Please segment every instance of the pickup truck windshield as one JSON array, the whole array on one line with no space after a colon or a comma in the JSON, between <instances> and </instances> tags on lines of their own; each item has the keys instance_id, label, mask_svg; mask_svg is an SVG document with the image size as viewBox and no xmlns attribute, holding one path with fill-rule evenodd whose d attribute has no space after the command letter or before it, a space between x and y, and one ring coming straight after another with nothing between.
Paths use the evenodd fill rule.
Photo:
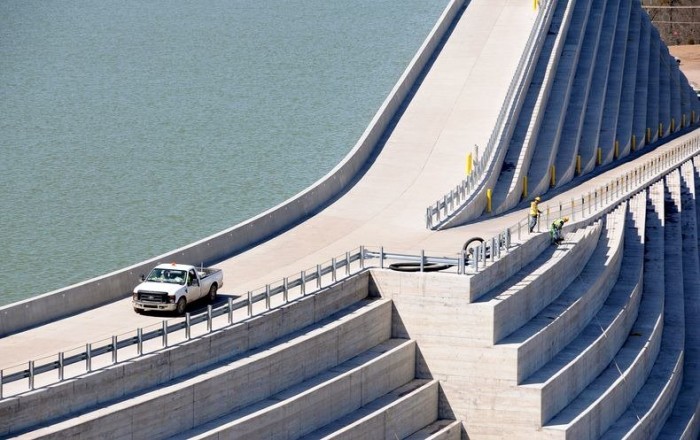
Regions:
<instances>
[{"instance_id":1,"label":"pickup truck windshield","mask_svg":"<svg viewBox=\"0 0 700 440\"><path fill-rule=\"evenodd\" d=\"M151 271L146 279L146 281L170 283L184 285L186 278L186 272L182 270L164 269L156 268Z\"/></svg>"}]
</instances>

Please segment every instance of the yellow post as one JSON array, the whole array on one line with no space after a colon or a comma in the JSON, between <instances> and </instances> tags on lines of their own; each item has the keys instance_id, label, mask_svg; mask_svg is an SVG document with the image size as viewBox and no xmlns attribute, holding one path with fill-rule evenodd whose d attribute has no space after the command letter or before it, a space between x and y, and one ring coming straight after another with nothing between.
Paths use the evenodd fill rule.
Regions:
<instances>
[{"instance_id":1,"label":"yellow post","mask_svg":"<svg viewBox=\"0 0 700 440\"><path fill-rule=\"evenodd\" d=\"M648 145L651 141L651 128L647 128L646 138L646 142Z\"/></svg>"},{"instance_id":2,"label":"yellow post","mask_svg":"<svg viewBox=\"0 0 700 440\"><path fill-rule=\"evenodd\" d=\"M487 197L487 205L486 209L489 214L492 210L492 189L488 188L486 193Z\"/></svg>"},{"instance_id":3,"label":"yellow post","mask_svg":"<svg viewBox=\"0 0 700 440\"><path fill-rule=\"evenodd\" d=\"M551 165L550 170L550 186L553 187L555 186L556 182L556 176L555 165Z\"/></svg>"},{"instance_id":4,"label":"yellow post","mask_svg":"<svg viewBox=\"0 0 700 440\"><path fill-rule=\"evenodd\" d=\"M619 156L619 142L620 141L616 140L614 146L614 157L616 160Z\"/></svg>"},{"instance_id":5,"label":"yellow post","mask_svg":"<svg viewBox=\"0 0 700 440\"><path fill-rule=\"evenodd\" d=\"M662 138L663 136L663 123L661 122L659 123L658 134L658 138Z\"/></svg>"},{"instance_id":6,"label":"yellow post","mask_svg":"<svg viewBox=\"0 0 700 440\"><path fill-rule=\"evenodd\" d=\"M469 153L466 158L466 175L471 175L472 171L473 161L472 153Z\"/></svg>"},{"instance_id":7,"label":"yellow post","mask_svg":"<svg viewBox=\"0 0 700 440\"><path fill-rule=\"evenodd\" d=\"M633 134L631 138L631 151L635 151L636 149L636 135Z\"/></svg>"},{"instance_id":8,"label":"yellow post","mask_svg":"<svg viewBox=\"0 0 700 440\"><path fill-rule=\"evenodd\" d=\"M671 120L670 129L670 130L672 134L675 130L675 120L673 117Z\"/></svg>"},{"instance_id":9,"label":"yellow post","mask_svg":"<svg viewBox=\"0 0 700 440\"><path fill-rule=\"evenodd\" d=\"M538 6L539 1L537 0L533 0L533 10L536 10Z\"/></svg>"},{"instance_id":10,"label":"yellow post","mask_svg":"<svg viewBox=\"0 0 700 440\"><path fill-rule=\"evenodd\" d=\"M528 194L528 182L526 174L524 177L523 175L523 187L522 198L527 198Z\"/></svg>"},{"instance_id":11,"label":"yellow post","mask_svg":"<svg viewBox=\"0 0 700 440\"><path fill-rule=\"evenodd\" d=\"M686 115L684 114L682 114L681 128L684 128L685 127L686 119Z\"/></svg>"},{"instance_id":12,"label":"yellow post","mask_svg":"<svg viewBox=\"0 0 700 440\"><path fill-rule=\"evenodd\" d=\"M597 164L600 165L602 164L602 148L600 147L598 147L597 152Z\"/></svg>"},{"instance_id":13,"label":"yellow post","mask_svg":"<svg viewBox=\"0 0 700 440\"><path fill-rule=\"evenodd\" d=\"M576 158L576 167L577 175L580 175L581 173L581 156L579 153Z\"/></svg>"}]
</instances>

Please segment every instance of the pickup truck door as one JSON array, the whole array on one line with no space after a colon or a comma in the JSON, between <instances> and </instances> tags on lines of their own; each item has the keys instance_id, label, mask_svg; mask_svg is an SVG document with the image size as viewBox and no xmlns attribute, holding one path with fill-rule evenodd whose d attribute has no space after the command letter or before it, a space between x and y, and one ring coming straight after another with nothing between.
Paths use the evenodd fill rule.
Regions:
<instances>
[{"instance_id":1,"label":"pickup truck door","mask_svg":"<svg viewBox=\"0 0 700 440\"><path fill-rule=\"evenodd\" d=\"M198 299L202 296L201 287L201 283L198 276L194 270L190 270L188 273L187 282L187 288L188 290L187 297L189 303Z\"/></svg>"}]
</instances>

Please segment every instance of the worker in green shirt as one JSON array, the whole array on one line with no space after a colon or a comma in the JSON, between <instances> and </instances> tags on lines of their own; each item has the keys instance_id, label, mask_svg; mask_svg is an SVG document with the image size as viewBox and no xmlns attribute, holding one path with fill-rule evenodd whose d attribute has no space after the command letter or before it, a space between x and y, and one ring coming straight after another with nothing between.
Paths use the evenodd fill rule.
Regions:
<instances>
[{"instance_id":1,"label":"worker in green shirt","mask_svg":"<svg viewBox=\"0 0 700 440\"><path fill-rule=\"evenodd\" d=\"M569 221L569 217L565 217L555 220L551 225L550 231L551 243L559 245L563 240L563 236L562 229L565 223Z\"/></svg>"}]
</instances>

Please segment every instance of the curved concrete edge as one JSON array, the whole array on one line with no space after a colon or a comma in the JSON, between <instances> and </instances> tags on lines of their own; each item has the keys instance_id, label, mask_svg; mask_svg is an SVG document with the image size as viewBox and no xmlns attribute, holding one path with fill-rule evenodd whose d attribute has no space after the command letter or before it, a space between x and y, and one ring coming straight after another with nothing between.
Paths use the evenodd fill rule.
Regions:
<instances>
[{"instance_id":1,"label":"curved concrete edge","mask_svg":"<svg viewBox=\"0 0 700 440\"><path fill-rule=\"evenodd\" d=\"M0 307L0 337L81 312L128 296L138 281L138 277L160 262L176 260L183 263L199 265L217 262L258 244L274 236L311 216L352 185L361 174L378 146L383 135L451 26L460 11L466 5L466 0L451 0L422 45L354 147L336 167L310 187L282 203L249 220L184 247L114 272L16 303Z\"/></svg>"}]
</instances>

